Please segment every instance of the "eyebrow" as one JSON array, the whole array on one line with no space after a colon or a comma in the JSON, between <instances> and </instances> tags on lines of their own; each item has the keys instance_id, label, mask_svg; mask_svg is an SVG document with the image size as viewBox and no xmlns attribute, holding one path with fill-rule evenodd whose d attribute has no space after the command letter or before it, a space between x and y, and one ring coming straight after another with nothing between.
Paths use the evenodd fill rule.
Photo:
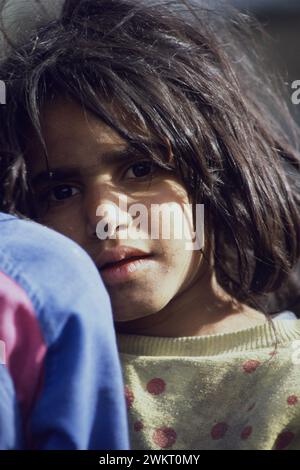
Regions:
<instances>
[{"instance_id":1,"label":"eyebrow","mask_svg":"<svg viewBox=\"0 0 300 470\"><path fill-rule=\"evenodd\" d=\"M62 166L55 168L49 168L49 170L44 170L40 172L35 176L31 180L31 186L37 186L51 182L58 182L69 179L81 177L86 173L90 172L92 167L95 170L96 166L84 168L80 166ZM142 152L134 147L133 146L129 146L122 150L115 150L104 153L101 157L101 162L99 162L99 166L103 164L107 164L109 163L115 165L119 164L131 159L135 156L142 156Z\"/></svg>"}]
</instances>

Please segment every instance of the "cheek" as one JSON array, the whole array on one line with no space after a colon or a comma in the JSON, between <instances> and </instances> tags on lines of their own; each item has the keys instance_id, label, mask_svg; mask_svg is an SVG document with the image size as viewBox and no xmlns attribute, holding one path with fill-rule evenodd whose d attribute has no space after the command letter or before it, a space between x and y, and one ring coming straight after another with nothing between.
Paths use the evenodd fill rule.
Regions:
<instances>
[{"instance_id":1,"label":"cheek","mask_svg":"<svg viewBox=\"0 0 300 470\"><path fill-rule=\"evenodd\" d=\"M168 260L167 264L169 268L169 278L172 285L176 288L177 294L179 294L191 286L198 275L201 264L201 254L197 251L186 250L184 245L181 241L175 240L170 242L165 251Z\"/></svg>"},{"instance_id":2,"label":"cheek","mask_svg":"<svg viewBox=\"0 0 300 470\"><path fill-rule=\"evenodd\" d=\"M73 211L65 212L53 211L40 219L39 222L45 225L66 236L76 242L82 246L84 245L84 228L83 224L82 219L79 214Z\"/></svg>"},{"instance_id":3,"label":"cheek","mask_svg":"<svg viewBox=\"0 0 300 470\"><path fill-rule=\"evenodd\" d=\"M193 274L195 267L195 261L194 254L191 250L186 250L183 240L170 239L172 240L164 239L159 240L164 265L167 267L167 274L173 278L173 281L177 286L188 281Z\"/></svg>"},{"instance_id":4,"label":"cheek","mask_svg":"<svg viewBox=\"0 0 300 470\"><path fill-rule=\"evenodd\" d=\"M168 240L177 242L181 249L184 249L190 251L195 235L193 229L193 223L192 210L187 203L180 203L172 201L172 202L154 205L154 203L148 210L149 218L148 216L149 233L154 234L158 235L158 239Z\"/></svg>"}]
</instances>

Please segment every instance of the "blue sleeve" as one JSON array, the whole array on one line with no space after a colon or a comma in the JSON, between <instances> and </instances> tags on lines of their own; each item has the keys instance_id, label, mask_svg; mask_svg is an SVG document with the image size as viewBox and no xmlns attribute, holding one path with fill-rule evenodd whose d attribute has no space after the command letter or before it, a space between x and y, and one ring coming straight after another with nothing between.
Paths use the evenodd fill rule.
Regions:
<instances>
[{"instance_id":1,"label":"blue sleeve","mask_svg":"<svg viewBox=\"0 0 300 470\"><path fill-rule=\"evenodd\" d=\"M43 364L39 389L36 393L30 413L26 422L25 441L28 448L41 449L129 449L126 407L123 384L109 297L96 268L89 257L79 246L62 236L37 224L14 219L10 219L4 224L0 224L2 247L13 262L7 272L26 292L32 303L46 346L46 352Z\"/></svg>"}]
</instances>

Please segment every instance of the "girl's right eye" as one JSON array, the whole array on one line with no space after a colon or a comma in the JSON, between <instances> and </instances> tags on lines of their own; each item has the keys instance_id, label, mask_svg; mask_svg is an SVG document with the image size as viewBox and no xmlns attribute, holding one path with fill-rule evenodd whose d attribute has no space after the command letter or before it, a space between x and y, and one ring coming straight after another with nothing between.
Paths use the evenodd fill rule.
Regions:
<instances>
[{"instance_id":1,"label":"girl's right eye","mask_svg":"<svg viewBox=\"0 0 300 470\"><path fill-rule=\"evenodd\" d=\"M62 184L57 186L50 189L49 188L48 195L48 200L51 202L58 202L66 200L71 198L78 194L80 191L79 189L73 186L66 184Z\"/></svg>"}]
</instances>

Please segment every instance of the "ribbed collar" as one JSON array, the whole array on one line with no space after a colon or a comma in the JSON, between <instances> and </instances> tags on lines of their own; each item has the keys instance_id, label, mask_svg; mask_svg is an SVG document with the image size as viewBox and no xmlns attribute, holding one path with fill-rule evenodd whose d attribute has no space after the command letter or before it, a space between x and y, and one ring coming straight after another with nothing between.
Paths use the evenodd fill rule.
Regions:
<instances>
[{"instance_id":1,"label":"ribbed collar","mask_svg":"<svg viewBox=\"0 0 300 470\"><path fill-rule=\"evenodd\" d=\"M250 328L228 333L211 335L178 337L173 338L136 335L117 334L117 341L120 353L148 356L208 356L234 352L240 352L251 351L263 348L274 347L276 342L278 347L295 340L300 340L300 319L296 320L278 320L268 321Z\"/></svg>"}]
</instances>

